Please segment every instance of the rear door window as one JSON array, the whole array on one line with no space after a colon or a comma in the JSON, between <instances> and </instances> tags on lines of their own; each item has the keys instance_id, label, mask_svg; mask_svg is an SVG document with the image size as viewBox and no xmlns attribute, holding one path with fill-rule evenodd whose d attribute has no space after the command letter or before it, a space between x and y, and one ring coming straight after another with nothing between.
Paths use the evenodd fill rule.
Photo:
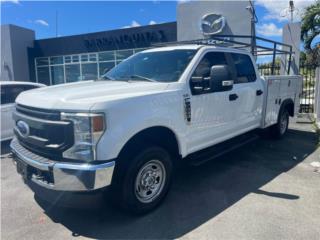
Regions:
<instances>
[{"instance_id":1,"label":"rear door window","mask_svg":"<svg viewBox=\"0 0 320 240\"><path fill-rule=\"evenodd\" d=\"M250 82L254 82L256 79L256 75L254 67L250 57L248 55L244 54L231 53L232 61L233 59L235 69L236 71L236 75L235 84L246 83Z\"/></svg>"}]
</instances>

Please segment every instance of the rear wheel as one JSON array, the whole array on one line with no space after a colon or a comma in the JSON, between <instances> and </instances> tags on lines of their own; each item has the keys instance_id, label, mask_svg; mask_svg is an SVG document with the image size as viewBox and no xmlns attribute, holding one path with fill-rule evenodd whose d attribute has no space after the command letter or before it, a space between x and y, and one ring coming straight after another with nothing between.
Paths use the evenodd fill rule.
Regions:
<instances>
[{"instance_id":1,"label":"rear wheel","mask_svg":"<svg viewBox=\"0 0 320 240\"><path fill-rule=\"evenodd\" d=\"M280 112L278 118L277 124L271 127L271 133L273 137L278 139L283 137L286 133L288 128L289 122L289 113L287 109L285 108L283 108Z\"/></svg>"},{"instance_id":2,"label":"rear wheel","mask_svg":"<svg viewBox=\"0 0 320 240\"><path fill-rule=\"evenodd\" d=\"M116 173L116 177L118 177L116 186L114 186L117 196L118 204L127 211L137 214L141 214L150 211L160 204L167 194L171 182L172 168L172 162L170 154L163 148L156 146L149 146L151 147L146 147L133 156L132 159L121 159L123 167L117 170L121 172Z\"/></svg>"}]
</instances>

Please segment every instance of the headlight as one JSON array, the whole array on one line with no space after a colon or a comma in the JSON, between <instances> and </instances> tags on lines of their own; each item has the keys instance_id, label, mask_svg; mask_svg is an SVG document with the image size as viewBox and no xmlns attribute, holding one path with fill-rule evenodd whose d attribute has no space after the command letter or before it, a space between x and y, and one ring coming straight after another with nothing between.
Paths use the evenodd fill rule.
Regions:
<instances>
[{"instance_id":1,"label":"headlight","mask_svg":"<svg viewBox=\"0 0 320 240\"><path fill-rule=\"evenodd\" d=\"M105 129L105 123L103 114L95 113L61 113L61 119L64 120L72 121L74 126L74 145L63 153L64 158L74 159L88 161L96 160L96 146Z\"/></svg>"}]
</instances>

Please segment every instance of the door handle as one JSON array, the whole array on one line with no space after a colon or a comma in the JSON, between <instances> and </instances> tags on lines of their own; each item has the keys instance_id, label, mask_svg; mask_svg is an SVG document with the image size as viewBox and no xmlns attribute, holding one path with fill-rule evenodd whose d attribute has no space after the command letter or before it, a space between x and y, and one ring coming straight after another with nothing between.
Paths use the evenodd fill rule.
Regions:
<instances>
[{"instance_id":1,"label":"door handle","mask_svg":"<svg viewBox=\"0 0 320 240\"><path fill-rule=\"evenodd\" d=\"M229 101L235 101L238 97L238 95L236 94L230 94L229 97Z\"/></svg>"},{"instance_id":2,"label":"door handle","mask_svg":"<svg viewBox=\"0 0 320 240\"><path fill-rule=\"evenodd\" d=\"M263 94L263 91L260 89L256 91L256 95L259 96Z\"/></svg>"}]
</instances>

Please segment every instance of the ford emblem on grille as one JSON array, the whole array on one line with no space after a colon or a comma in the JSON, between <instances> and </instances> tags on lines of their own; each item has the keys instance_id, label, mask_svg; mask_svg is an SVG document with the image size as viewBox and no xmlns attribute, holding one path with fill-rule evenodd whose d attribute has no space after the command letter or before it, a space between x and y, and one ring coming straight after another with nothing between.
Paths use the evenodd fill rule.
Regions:
<instances>
[{"instance_id":1,"label":"ford emblem on grille","mask_svg":"<svg viewBox=\"0 0 320 240\"><path fill-rule=\"evenodd\" d=\"M17 125L17 128L22 137L26 137L24 138L28 137L29 133L30 133L30 129L28 124L25 122L21 120L19 120L16 125Z\"/></svg>"}]
</instances>

